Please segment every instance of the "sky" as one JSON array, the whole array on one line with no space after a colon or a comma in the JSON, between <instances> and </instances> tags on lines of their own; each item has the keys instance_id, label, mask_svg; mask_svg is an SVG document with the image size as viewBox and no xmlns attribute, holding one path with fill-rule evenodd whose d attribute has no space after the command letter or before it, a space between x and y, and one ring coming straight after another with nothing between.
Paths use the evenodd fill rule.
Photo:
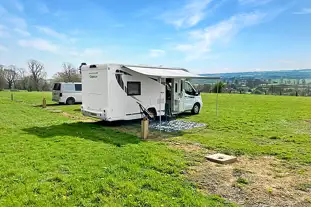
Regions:
<instances>
[{"instance_id":1,"label":"sky","mask_svg":"<svg viewBox=\"0 0 311 207\"><path fill-rule=\"evenodd\" d=\"M78 67L82 61L89 64L104 63L143 64L186 68L195 73L207 73L282 70L311 68L311 0L147 0L9 0L0 0L0 64L27 68L27 60L36 59L43 63L49 77L61 70L62 62L68 62Z\"/></svg>"}]
</instances>

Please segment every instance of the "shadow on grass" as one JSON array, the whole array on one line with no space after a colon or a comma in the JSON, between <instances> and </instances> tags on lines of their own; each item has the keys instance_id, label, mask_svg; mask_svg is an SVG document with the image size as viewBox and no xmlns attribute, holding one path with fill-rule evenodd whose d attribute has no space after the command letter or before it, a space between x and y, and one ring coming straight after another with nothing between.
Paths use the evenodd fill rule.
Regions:
<instances>
[{"instance_id":1,"label":"shadow on grass","mask_svg":"<svg viewBox=\"0 0 311 207\"><path fill-rule=\"evenodd\" d=\"M114 145L118 146L122 146L128 144L136 144L140 142L139 138L133 135L122 132L106 127L103 122L86 123L84 122L78 122L76 123L64 123L59 125L55 125L44 127L33 127L24 129L24 131L30 134L33 134L39 137L44 138L49 138L53 139L57 136L65 136L76 137L88 140L99 142L103 142ZM118 124L117 122L113 124Z\"/></svg>"},{"instance_id":2,"label":"shadow on grass","mask_svg":"<svg viewBox=\"0 0 311 207\"><path fill-rule=\"evenodd\" d=\"M81 105L81 103L76 103L72 105L68 105L63 103L53 103L49 104L46 104L47 107L53 107L68 106L72 106ZM37 104L39 105L35 105L34 107L42 107L42 104ZM73 111L80 111L80 109L76 109Z\"/></svg>"},{"instance_id":3,"label":"shadow on grass","mask_svg":"<svg viewBox=\"0 0 311 207\"><path fill-rule=\"evenodd\" d=\"M46 104L46 107L53 107L64 106L64 104L53 103L51 104ZM43 104L39 104L34 106L35 107L40 107L41 109L42 105Z\"/></svg>"}]
</instances>

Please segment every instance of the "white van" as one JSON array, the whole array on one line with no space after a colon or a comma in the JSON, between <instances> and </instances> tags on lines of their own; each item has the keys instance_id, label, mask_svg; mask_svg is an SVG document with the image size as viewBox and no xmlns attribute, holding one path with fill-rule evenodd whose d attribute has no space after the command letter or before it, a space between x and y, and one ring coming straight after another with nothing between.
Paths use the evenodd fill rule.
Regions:
<instances>
[{"instance_id":1,"label":"white van","mask_svg":"<svg viewBox=\"0 0 311 207\"><path fill-rule=\"evenodd\" d=\"M190 111L194 114L198 114L203 105L200 93L196 91L190 82L186 81L187 78L209 79L209 77L204 77L190 73L186 70L181 68L168 68L147 66L112 64L101 64L91 65L81 64L82 74L82 82L83 86L82 97L83 102L81 109L83 115L94 117L107 121L127 120L138 119L142 117L144 111L152 117L165 115L168 108L169 114L178 114L186 111Z\"/></svg>"},{"instance_id":2,"label":"white van","mask_svg":"<svg viewBox=\"0 0 311 207\"><path fill-rule=\"evenodd\" d=\"M77 103L82 103L82 83L76 82L70 83L61 82L57 83L54 83L53 89L52 92L52 101L65 104L71 105Z\"/></svg>"}]
</instances>

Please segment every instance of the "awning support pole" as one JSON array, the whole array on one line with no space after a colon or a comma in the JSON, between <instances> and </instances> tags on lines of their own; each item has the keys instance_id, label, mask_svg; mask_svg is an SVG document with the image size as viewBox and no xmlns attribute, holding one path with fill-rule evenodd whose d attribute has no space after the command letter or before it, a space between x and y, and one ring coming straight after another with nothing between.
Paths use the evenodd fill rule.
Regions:
<instances>
[{"instance_id":1,"label":"awning support pole","mask_svg":"<svg viewBox=\"0 0 311 207\"><path fill-rule=\"evenodd\" d=\"M161 77L159 78L160 88L160 98L159 102L160 110L158 111L160 111L159 115L160 115L159 119L160 125L160 136L161 134L161 123L162 125L161 120L162 122L161 117L161 101L162 95L161 97L162 92L161 85Z\"/></svg>"},{"instance_id":2,"label":"awning support pole","mask_svg":"<svg viewBox=\"0 0 311 207\"><path fill-rule=\"evenodd\" d=\"M218 104L219 90L219 83L217 79L216 88L217 93L216 98L216 116L218 119Z\"/></svg>"}]
</instances>

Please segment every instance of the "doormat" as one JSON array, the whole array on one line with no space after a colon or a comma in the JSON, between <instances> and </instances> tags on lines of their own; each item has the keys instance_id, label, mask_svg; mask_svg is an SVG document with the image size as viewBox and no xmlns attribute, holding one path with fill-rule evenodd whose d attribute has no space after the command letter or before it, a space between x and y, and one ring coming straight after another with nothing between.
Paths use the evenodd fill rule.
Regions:
<instances>
[{"instance_id":1,"label":"doormat","mask_svg":"<svg viewBox=\"0 0 311 207\"><path fill-rule=\"evenodd\" d=\"M199 127L203 127L207 125L205 124L193 122L189 122L181 120L172 120L170 121L162 121L161 126L159 121L153 122L150 123L149 127L152 129L160 130L161 128L161 131L170 132L176 132L180 131L187 130Z\"/></svg>"}]
</instances>

